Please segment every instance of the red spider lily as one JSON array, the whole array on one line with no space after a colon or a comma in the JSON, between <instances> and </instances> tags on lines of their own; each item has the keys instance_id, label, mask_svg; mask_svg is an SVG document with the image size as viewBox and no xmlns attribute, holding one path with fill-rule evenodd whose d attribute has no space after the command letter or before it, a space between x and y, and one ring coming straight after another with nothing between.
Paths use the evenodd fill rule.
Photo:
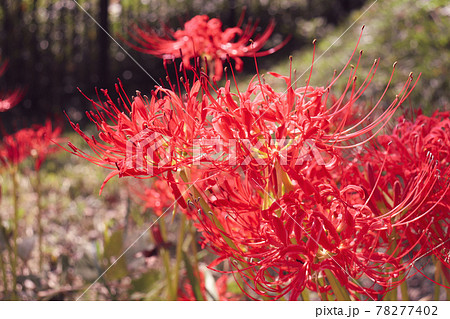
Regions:
<instances>
[{"instance_id":1,"label":"red spider lily","mask_svg":"<svg viewBox=\"0 0 450 319\"><path fill-rule=\"evenodd\" d=\"M60 128L52 129L51 121L47 121L44 126L39 125L35 125L31 128L25 128L13 134L5 136L4 135L2 143L0 146L0 163L5 167L9 167L19 165L20 163L31 155L36 159L35 168L38 172L47 155L57 151L58 149L55 143L59 141Z\"/></svg>"},{"instance_id":2,"label":"red spider lily","mask_svg":"<svg viewBox=\"0 0 450 319\"><path fill-rule=\"evenodd\" d=\"M367 168L362 174L368 177L360 177L361 181L368 180L364 184L373 189L370 197L365 203L381 218L385 215L384 211L388 211L392 226L399 235L397 239L398 247L395 253L402 258L407 268L413 266L417 259L433 253L446 268L450 268L450 263L448 257L450 250L450 242L448 238L450 219L450 142L450 121L448 112L437 112L430 117L419 114L414 122L408 121L402 116L391 134L377 137L373 146L366 146L367 152L363 154L361 160L368 163Z\"/></svg>"},{"instance_id":3,"label":"red spider lily","mask_svg":"<svg viewBox=\"0 0 450 319\"><path fill-rule=\"evenodd\" d=\"M197 227L203 231L204 240L220 258L211 267L226 259L231 259L231 264L255 293L273 298L279 298L288 293L291 300L296 300L304 288L323 293L331 292L331 287L319 283L320 276L326 278L324 271L328 270L357 298L355 293L372 299L385 292L375 289L376 284L390 290L392 276L398 276L398 261L388 253L381 253L392 248L390 243L386 240L390 233L383 221L378 221L375 216L369 209L361 210L348 204L345 198L348 191L362 191L355 186L349 186L340 191L325 182L317 181L315 185L308 186L315 192L310 193L299 186L277 199L271 193L268 200L273 203L266 209L261 209L263 197L259 192L267 193L255 182L250 181L243 182L237 176L233 184L228 180L219 180L216 185L206 188L205 194L213 192L213 196L206 197L216 218L212 220L207 213L199 213ZM374 281L371 287L362 287L353 281L363 276L370 277ZM200 189L206 186L199 184Z\"/></svg>"},{"instance_id":4,"label":"red spider lily","mask_svg":"<svg viewBox=\"0 0 450 319\"><path fill-rule=\"evenodd\" d=\"M7 93L0 92L0 112L4 112L10 109L19 103L22 98L24 93L21 89L17 89L11 92ZM6 69L8 63L6 62L0 63L0 77L2 76Z\"/></svg>"},{"instance_id":5,"label":"red spider lily","mask_svg":"<svg viewBox=\"0 0 450 319\"><path fill-rule=\"evenodd\" d=\"M275 52L281 48L289 41L290 36L280 44L266 51L260 51L271 35L274 31L275 23L271 20L265 31L253 40L251 40L259 23L249 24L242 30L241 26L243 19L242 15L237 27L229 28L222 32L222 22L217 18L210 19L205 15L200 15L193 18L184 24L184 29L175 31L170 30L166 27L166 35L162 38L155 31L148 27L142 29L136 25L132 25L132 29L129 33L131 38L136 44L126 41L132 47L138 51L157 56L167 60L171 60L175 58L182 58L185 66L190 68L190 59L200 57L210 63L214 63L214 75L217 81L221 79L223 72L223 62L229 57L235 61L236 70L240 72L243 68L243 62L240 57L266 56Z\"/></svg>"},{"instance_id":6,"label":"red spider lily","mask_svg":"<svg viewBox=\"0 0 450 319\"><path fill-rule=\"evenodd\" d=\"M25 128L13 134L5 136L4 135L2 143L0 146L0 160L3 167L10 167L15 166L19 164L29 156L31 150L29 142L32 138L34 134L33 130L29 128Z\"/></svg>"},{"instance_id":7,"label":"red spider lily","mask_svg":"<svg viewBox=\"0 0 450 319\"><path fill-rule=\"evenodd\" d=\"M154 214L159 217L163 214L164 210L170 207L174 202L174 197L172 191L169 187L166 181L160 179L156 179L149 188L143 184L134 185L130 186L131 192L139 198L143 203L145 209L151 209Z\"/></svg>"},{"instance_id":8,"label":"red spider lily","mask_svg":"<svg viewBox=\"0 0 450 319\"><path fill-rule=\"evenodd\" d=\"M332 99L333 105L326 105L330 90L335 81L326 89L309 87L293 89L291 77L282 77L288 85L287 95L276 93L269 85L259 82L250 84L245 93L232 94L228 85L216 90L217 98L208 93L212 105L213 127L223 141L234 141L234 168L240 173L228 176L213 175L206 184L199 183L200 192L214 214L214 218L200 205L196 207L200 211L198 228L203 231L205 242L220 256L216 262L231 258L236 269L255 292L270 297L279 298L288 292L295 301L305 287L323 293L330 292L331 288L320 283L319 278L329 278L325 271L330 271L356 299L358 295L376 298L393 287L392 278L398 277L402 270L400 259L390 253L395 248L388 238L392 229L389 218L381 219L369 207L358 203L367 199L363 188L351 184L343 184L339 189L332 184L330 172L340 160L338 149L352 148L370 141L410 93L411 77L405 84L399 95L380 117L371 123L366 122L373 109L367 116L350 127L345 128L353 106L372 80L374 74L370 74L360 87L356 87L354 77L357 67L351 70L348 83L341 97ZM363 276L373 279L372 287L362 287L352 281ZM347 193L359 193L359 202L350 202ZM302 151L309 139L315 144ZM319 164L324 154L330 159ZM388 217L396 211L386 211ZM384 289L374 289L376 283ZM372 67L374 71L378 64L377 60ZM365 123L364 129L356 129ZM379 99L374 109L381 103Z\"/></svg>"},{"instance_id":9,"label":"red spider lily","mask_svg":"<svg viewBox=\"0 0 450 319\"><path fill-rule=\"evenodd\" d=\"M56 144L61 141L60 137L59 137L62 130L59 126L53 130L51 121L47 120L44 126L35 126L33 136L30 142L31 151L31 155L35 158L35 168L37 172L48 155L57 152L59 149Z\"/></svg>"},{"instance_id":10,"label":"red spider lily","mask_svg":"<svg viewBox=\"0 0 450 319\"><path fill-rule=\"evenodd\" d=\"M367 120L379 106L390 84L367 115L356 121L352 115L361 97L371 82L380 61L375 61L367 77L357 86L356 75L362 51L355 66L350 69L346 86L340 96L334 97L331 93L337 80L342 77L356 51L356 47L348 62L326 88L309 86L309 77L306 87L296 88L291 76L273 75L284 80L288 88L285 95L262 82L258 73L243 92L231 93L229 80L223 88L214 88L202 77L193 84L183 83L187 95L176 94L173 89L156 88L149 99L139 94L131 103L118 88L120 106L115 105L104 90L108 102L93 103L96 112L86 113L99 130L99 139L85 135L75 124L70 123L95 152L95 157L87 154L70 144L73 153L97 164L114 170L106 180L115 175L144 178L160 175L167 180L177 201L195 220L196 226L203 236L203 245L207 245L219 256L211 266L217 266L221 261L230 260L234 270L255 293L276 299L288 294L290 299L297 299L305 288L316 291L324 298L336 298L331 282L333 277L355 298L378 298L401 282L398 278L407 268L401 262L407 251L397 252L396 243L389 240L397 224L392 219L406 209L421 203L423 196L405 195L398 205L381 211L370 202L376 195L376 184L369 184L360 173L355 179L336 178L336 172L346 166L344 153L375 139L377 133L384 128L394 113L410 93L415 84L411 74L394 100L374 121ZM415 181L417 185L432 185L428 172ZM371 279L373 283L364 288L356 281L362 277ZM436 167L426 161L422 164L435 173ZM141 151L129 152L130 147Z\"/></svg>"},{"instance_id":11,"label":"red spider lily","mask_svg":"<svg viewBox=\"0 0 450 319\"><path fill-rule=\"evenodd\" d=\"M151 99L142 95L138 92L132 103L121 89L121 84L116 86L120 98L117 106L111 99L105 89L103 92L108 102L90 100L96 112L85 112L90 120L95 123L99 134L99 141L94 136L90 137L83 133L78 126L71 122L72 127L82 136L97 156L92 156L82 151L69 142L70 152L86 159L100 166L115 170L106 178L105 183L115 175L148 178L165 173L176 198L178 198L180 193L170 172L178 167L189 165L194 160L185 153L193 148L194 139L200 135L206 122L206 98L201 103L196 98L201 92L201 86L200 81L196 81L192 86L185 82L186 96L177 95L174 90L157 87L152 93ZM185 201L179 200L181 207L186 207Z\"/></svg>"}]
</instances>

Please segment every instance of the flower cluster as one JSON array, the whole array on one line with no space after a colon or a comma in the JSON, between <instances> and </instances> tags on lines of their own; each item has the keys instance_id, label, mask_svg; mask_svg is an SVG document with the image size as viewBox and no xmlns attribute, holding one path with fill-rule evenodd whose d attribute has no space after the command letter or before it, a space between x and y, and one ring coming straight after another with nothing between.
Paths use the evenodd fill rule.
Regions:
<instances>
[{"instance_id":1,"label":"flower cluster","mask_svg":"<svg viewBox=\"0 0 450 319\"><path fill-rule=\"evenodd\" d=\"M174 197L172 191L167 187L167 183L161 179L157 179L149 186L144 185L146 184L140 183L134 186L133 184L129 186L130 192L138 198L144 209L151 209L154 214L159 217L169 208L170 208L174 201Z\"/></svg>"},{"instance_id":2,"label":"flower cluster","mask_svg":"<svg viewBox=\"0 0 450 319\"><path fill-rule=\"evenodd\" d=\"M35 125L30 128L24 128L13 134L5 135L0 145L0 161L1 167L14 167L18 165L26 159L31 156L35 159L35 171L39 170L43 162L49 154L53 153L59 149L55 143L59 141L59 136L61 132L61 128L57 128L53 129L50 121L46 121L45 125Z\"/></svg>"},{"instance_id":3,"label":"flower cluster","mask_svg":"<svg viewBox=\"0 0 450 319\"><path fill-rule=\"evenodd\" d=\"M422 115L420 111L414 121L408 121L403 115L398 119L398 123L391 134L378 136L374 144L367 146L359 156L362 163L367 163L363 170L347 167L347 171L355 175L342 174L344 179L355 178L368 190L372 190L365 203L380 219L390 217L390 226L395 229L397 234L396 243L398 247L395 253L409 267L415 266L415 257L433 254L446 268L450 268L450 243L448 236L450 221L450 182L450 127L449 112L437 112L430 117ZM386 216L385 211L390 211L390 215Z\"/></svg>"},{"instance_id":4,"label":"flower cluster","mask_svg":"<svg viewBox=\"0 0 450 319\"><path fill-rule=\"evenodd\" d=\"M235 67L238 72L242 71L243 67L243 62L240 57L266 56L273 53L280 49L289 41L289 37L277 46L266 51L260 51L271 35L274 31L275 23L271 20L265 31L252 40L252 38L257 28L258 24L247 24L244 29L240 28L243 20L242 16L238 25L232 28L228 28L222 31L222 22L216 18L210 19L205 15L199 15L184 23L184 29L173 31L166 28L166 35L163 37L159 36L157 32L148 27L144 28L134 25L129 33L132 42L126 41L131 47L141 52L160 57L166 60L171 60L177 58L182 58L185 67L191 68L191 59L198 57L214 65L213 69L216 80L220 80L223 74L223 62L228 58L235 60Z\"/></svg>"},{"instance_id":5,"label":"flower cluster","mask_svg":"<svg viewBox=\"0 0 450 319\"><path fill-rule=\"evenodd\" d=\"M373 119L390 84L370 111L358 118L355 114L363 109L359 101L374 77L379 61L375 61L367 76L358 83L356 75L362 52L357 57L356 67L349 66L357 51L356 47L348 62L326 87L312 87L309 78L305 87L296 88L292 75L269 74L286 82L286 92L278 92L262 80L259 72L242 92L238 86L233 94L229 80L224 87L214 87L205 76L196 76L194 83L183 82L184 95L170 83L170 89L158 87L147 97L139 94L130 102L118 84L119 105L115 104L105 90L106 102L92 102L95 110L86 113L99 130L98 138L85 135L76 124L70 123L96 154L91 156L69 143L71 152L96 164L113 170L105 182L113 176L159 177L165 180L183 211L191 218L202 235L202 244L209 247L218 256L211 269L228 260L234 275L240 275L250 298L256 294L275 299L286 295L292 300L298 300L305 289L315 291L324 299L379 299L405 280L415 260L433 252L448 267L448 251L449 191L449 131L448 114L439 113L430 118L420 115L414 123L402 119L391 135L377 135L389 122L394 113L410 94L415 84L411 74L393 101ZM340 95L333 94L335 84L347 70L349 79Z\"/></svg>"}]
</instances>

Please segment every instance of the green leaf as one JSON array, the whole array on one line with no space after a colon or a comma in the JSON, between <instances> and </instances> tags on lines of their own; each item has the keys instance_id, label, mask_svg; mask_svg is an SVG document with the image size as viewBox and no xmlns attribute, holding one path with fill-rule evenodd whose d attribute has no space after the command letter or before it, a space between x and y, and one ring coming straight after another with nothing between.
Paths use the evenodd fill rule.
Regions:
<instances>
[{"instance_id":1,"label":"green leaf","mask_svg":"<svg viewBox=\"0 0 450 319\"><path fill-rule=\"evenodd\" d=\"M324 272L326 274L326 278L329 282L332 288L332 290L335 295L337 300L340 301L351 301L350 297L347 290L342 286L338 280L334 275L329 269L325 269Z\"/></svg>"},{"instance_id":2,"label":"green leaf","mask_svg":"<svg viewBox=\"0 0 450 319\"><path fill-rule=\"evenodd\" d=\"M121 255L123 251L123 230L119 230L115 232L108 238L106 234L105 236L104 243L104 257L108 259L112 257L117 257Z\"/></svg>"},{"instance_id":3,"label":"green leaf","mask_svg":"<svg viewBox=\"0 0 450 319\"><path fill-rule=\"evenodd\" d=\"M132 280L131 284L132 288L131 287L132 292L147 292L151 291L156 282L160 279L160 272L154 269L152 269L145 273L140 277L136 279Z\"/></svg>"},{"instance_id":4,"label":"green leaf","mask_svg":"<svg viewBox=\"0 0 450 319\"><path fill-rule=\"evenodd\" d=\"M105 275L108 280L117 280L125 277L128 275L128 271L126 262L125 258L122 257L109 269Z\"/></svg>"},{"instance_id":5,"label":"green leaf","mask_svg":"<svg viewBox=\"0 0 450 319\"><path fill-rule=\"evenodd\" d=\"M184 251L181 253L183 254L183 258L186 268L187 275L193 289L193 290L196 300L203 301L204 301L204 299L201 292L200 282L198 278L194 273L194 270L190 261L188 257Z\"/></svg>"},{"instance_id":6,"label":"green leaf","mask_svg":"<svg viewBox=\"0 0 450 319\"><path fill-rule=\"evenodd\" d=\"M120 279L128 275L128 271L125 256L120 257L122 253L123 253L123 230L119 230L115 232L108 238L105 236L103 257L107 260L107 268L114 263L114 265L109 269L105 275L108 280L115 280Z\"/></svg>"},{"instance_id":7,"label":"green leaf","mask_svg":"<svg viewBox=\"0 0 450 319\"><path fill-rule=\"evenodd\" d=\"M227 283L227 292L229 292L233 294L241 294L242 292L242 291L238 284L235 280L228 280Z\"/></svg>"}]
</instances>

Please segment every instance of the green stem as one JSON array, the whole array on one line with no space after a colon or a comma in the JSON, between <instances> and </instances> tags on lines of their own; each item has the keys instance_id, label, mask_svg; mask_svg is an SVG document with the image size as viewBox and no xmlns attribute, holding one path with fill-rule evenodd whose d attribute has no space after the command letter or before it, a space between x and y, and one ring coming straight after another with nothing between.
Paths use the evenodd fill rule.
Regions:
<instances>
[{"instance_id":1,"label":"green stem","mask_svg":"<svg viewBox=\"0 0 450 319\"><path fill-rule=\"evenodd\" d=\"M185 214L181 214L181 218L180 223L178 235L176 250L176 259L174 273L175 278L174 279L173 284L175 293L178 295L179 274L182 260L183 259L182 252L182 245L185 238L187 222L187 219Z\"/></svg>"},{"instance_id":2,"label":"green stem","mask_svg":"<svg viewBox=\"0 0 450 319\"><path fill-rule=\"evenodd\" d=\"M194 268L199 274L198 265L199 267L198 258L198 254L197 243L195 239L196 237L196 231L195 227L191 224L190 225L190 232L192 239L191 243L191 247L194 258Z\"/></svg>"},{"instance_id":3,"label":"green stem","mask_svg":"<svg viewBox=\"0 0 450 319\"><path fill-rule=\"evenodd\" d=\"M170 256L169 252L166 248L162 247L161 248L161 254L166 272L166 276L168 288L168 299L171 300L176 300L176 290L174 293L174 289L171 277L170 260ZM165 243L166 241L167 243L167 234L164 220L163 219L159 219L159 223L161 232L161 235Z\"/></svg>"},{"instance_id":4,"label":"green stem","mask_svg":"<svg viewBox=\"0 0 450 319\"><path fill-rule=\"evenodd\" d=\"M317 292L320 296L322 301L324 301L328 300L327 298L327 294L323 292L320 291L320 287L326 286L325 285L325 281L324 277L318 277L318 275L316 272L316 278Z\"/></svg>"},{"instance_id":5,"label":"green stem","mask_svg":"<svg viewBox=\"0 0 450 319\"><path fill-rule=\"evenodd\" d=\"M39 171L36 171L36 185L37 205L38 213L37 218L38 240L39 263L39 272L42 273L43 265L43 234L42 221L42 217L41 186L41 180Z\"/></svg>"},{"instance_id":6,"label":"green stem","mask_svg":"<svg viewBox=\"0 0 450 319\"><path fill-rule=\"evenodd\" d=\"M446 293L447 299L445 300L450 301L450 289L448 289L450 288L446 288ZM447 287L448 287L449 283L447 281Z\"/></svg>"},{"instance_id":7,"label":"green stem","mask_svg":"<svg viewBox=\"0 0 450 319\"><path fill-rule=\"evenodd\" d=\"M392 289L386 293L386 295L384 298L385 301L397 301L398 299L398 287L394 284L397 282L401 280L400 276L392 279L392 283L396 288ZM393 257L396 257L398 254L397 246L397 242L399 237L395 228L393 231L391 237L392 244L388 251L388 254ZM405 301L409 300L406 281L403 281L400 285L401 294L402 296L402 300ZM388 195L384 194L385 198L388 199Z\"/></svg>"},{"instance_id":8,"label":"green stem","mask_svg":"<svg viewBox=\"0 0 450 319\"><path fill-rule=\"evenodd\" d=\"M13 292L12 290L13 295L12 296L13 300L17 300L17 273L18 251L18 247L17 243L18 235L19 213L18 202L18 191L17 170L17 166L13 166L11 172L12 181L13 187L13 207L14 211L13 224L13 257L11 261L12 277L12 286Z\"/></svg>"},{"instance_id":9,"label":"green stem","mask_svg":"<svg viewBox=\"0 0 450 319\"><path fill-rule=\"evenodd\" d=\"M2 276L5 298L6 301L9 293L8 290L7 271L6 267L6 263L4 259L4 255L3 251L0 251L0 261L2 273ZM9 252L8 237L6 229L3 228L3 223L0 215L0 236L2 236L5 242L5 246L7 251ZM0 199L2 194L1 193L1 188L0 191Z\"/></svg>"},{"instance_id":10,"label":"green stem","mask_svg":"<svg viewBox=\"0 0 450 319\"><path fill-rule=\"evenodd\" d=\"M350 297L348 293L335 277L332 272L328 269L325 269L324 271L327 279L329 282L336 297L338 301L351 301Z\"/></svg>"},{"instance_id":11,"label":"green stem","mask_svg":"<svg viewBox=\"0 0 450 319\"><path fill-rule=\"evenodd\" d=\"M196 230L192 223L189 223L189 227L190 233L192 239L190 242L193 258L193 264L192 264L194 272L197 276L199 278L200 278L200 274L198 257L198 253L196 237Z\"/></svg>"},{"instance_id":12,"label":"green stem","mask_svg":"<svg viewBox=\"0 0 450 319\"><path fill-rule=\"evenodd\" d=\"M310 300L309 295L309 290L305 288L302 292L301 294L303 302L304 301L308 301Z\"/></svg>"},{"instance_id":13,"label":"green stem","mask_svg":"<svg viewBox=\"0 0 450 319\"><path fill-rule=\"evenodd\" d=\"M442 273L441 275L442 279L442 283L445 287L449 287L450 285L449 281L448 281L446 276ZM445 288L446 294L446 300L449 301L450 301L450 290L449 288ZM441 272L443 271L441 267Z\"/></svg>"},{"instance_id":14,"label":"green stem","mask_svg":"<svg viewBox=\"0 0 450 319\"><path fill-rule=\"evenodd\" d=\"M4 257L3 252L0 252L0 258L2 274L2 279L3 281L5 300L8 298L6 298L9 293L8 292L8 284L6 270L6 264L4 260Z\"/></svg>"},{"instance_id":15,"label":"green stem","mask_svg":"<svg viewBox=\"0 0 450 319\"><path fill-rule=\"evenodd\" d=\"M442 264L438 259L433 256L433 260L436 268L436 270L434 273L434 281L438 283L439 283L440 280L445 286L445 277L443 273L442 272ZM435 283L434 288L433 299L434 301L438 301L441 294L441 288L442 287ZM448 295L449 289L447 289L447 297Z\"/></svg>"},{"instance_id":16,"label":"green stem","mask_svg":"<svg viewBox=\"0 0 450 319\"><path fill-rule=\"evenodd\" d=\"M400 287L401 289L402 301L409 301L408 288L406 280L405 280L401 283Z\"/></svg>"},{"instance_id":17,"label":"green stem","mask_svg":"<svg viewBox=\"0 0 450 319\"><path fill-rule=\"evenodd\" d=\"M194 295L196 300L201 301L205 300L203 297L201 289L200 281L200 277L198 273L195 273L195 271L192 266L190 259L187 254L183 251L182 253L185 264L187 276L191 284Z\"/></svg>"},{"instance_id":18,"label":"green stem","mask_svg":"<svg viewBox=\"0 0 450 319\"><path fill-rule=\"evenodd\" d=\"M440 279L441 271L441 264L437 259L437 261L435 260L435 268L436 266L435 275L435 279L434 277L435 282L439 283ZM434 301L438 301L440 296L440 286L437 284L435 284L434 289L434 295L433 299ZM436 258L432 258L434 259Z\"/></svg>"}]
</instances>

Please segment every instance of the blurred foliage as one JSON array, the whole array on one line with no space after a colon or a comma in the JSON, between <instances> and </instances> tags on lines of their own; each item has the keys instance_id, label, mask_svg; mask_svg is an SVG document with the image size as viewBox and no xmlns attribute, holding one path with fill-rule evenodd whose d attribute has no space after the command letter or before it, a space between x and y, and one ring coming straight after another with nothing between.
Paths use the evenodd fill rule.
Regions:
<instances>
[{"instance_id":1,"label":"blurred foliage","mask_svg":"<svg viewBox=\"0 0 450 319\"><path fill-rule=\"evenodd\" d=\"M318 45L312 80L313 85L325 86L331 80L334 68L339 71L347 61L356 44L362 25L366 25L358 49L364 50L358 74L360 84L367 74L375 58L381 58L380 65L373 81L367 92L374 102L380 96L391 74L393 62L398 61L390 90L384 101L389 104L406 80L411 71L416 79L420 72L421 77L409 100L405 101L405 107L423 108L428 114L436 109L450 109L450 86L448 74L450 66L450 6L447 1L438 0L426 1L403 0L399 1L380 0L375 3L367 2L366 6L352 13L345 22L329 34L322 38L318 37ZM293 65L297 70L298 75L304 74L298 81L297 86L303 86L308 76L312 57L312 45L307 49L293 52ZM285 60L273 65L269 70L289 75L289 61ZM342 83L347 80L344 74ZM356 65L356 58L351 62Z\"/></svg>"}]
</instances>

